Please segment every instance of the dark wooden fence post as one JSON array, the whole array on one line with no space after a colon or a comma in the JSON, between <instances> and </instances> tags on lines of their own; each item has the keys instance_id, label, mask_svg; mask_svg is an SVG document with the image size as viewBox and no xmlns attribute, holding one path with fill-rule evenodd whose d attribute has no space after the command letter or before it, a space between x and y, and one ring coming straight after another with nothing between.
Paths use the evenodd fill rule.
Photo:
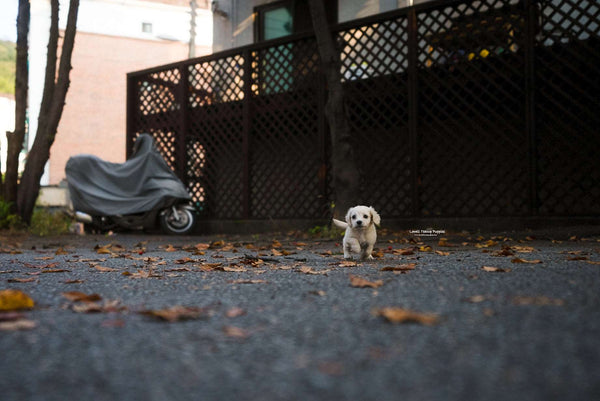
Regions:
<instances>
[{"instance_id":1,"label":"dark wooden fence post","mask_svg":"<svg viewBox=\"0 0 600 401\"><path fill-rule=\"evenodd\" d=\"M411 168L412 202L411 201L412 211L412 216L417 217L420 213L419 186L419 156L418 133L418 65L418 32L416 12L413 6L408 11L407 17L408 19L408 95L408 125L410 146Z\"/></svg>"},{"instance_id":2,"label":"dark wooden fence post","mask_svg":"<svg viewBox=\"0 0 600 401\"><path fill-rule=\"evenodd\" d=\"M528 137L530 187L529 192L529 203L530 215L537 215L539 211L538 192L538 157L535 118L535 40L537 21L536 4L538 0L524 0L526 20L525 53L526 98L525 103L526 132Z\"/></svg>"},{"instance_id":3,"label":"dark wooden fence post","mask_svg":"<svg viewBox=\"0 0 600 401\"><path fill-rule=\"evenodd\" d=\"M243 50L243 58L244 62L243 69L243 91L244 95L243 102L243 184L243 199L242 203L243 211L243 218L247 219L251 217L250 202L250 181L251 177L250 164L250 135L252 122L251 118L252 80L252 52L248 49Z\"/></svg>"},{"instance_id":4,"label":"dark wooden fence post","mask_svg":"<svg viewBox=\"0 0 600 401\"><path fill-rule=\"evenodd\" d=\"M177 174L182 181L187 185L186 174L187 159L186 148L186 139L190 131L189 88L189 66L185 63L181 63L179 66L180 75L179 88L179 102L180 108L179 112L180 122L179 126L181 131L175 135L174 146L175 153L177 157L175 162L176 166Z\"/></svg>"}]
</instances>

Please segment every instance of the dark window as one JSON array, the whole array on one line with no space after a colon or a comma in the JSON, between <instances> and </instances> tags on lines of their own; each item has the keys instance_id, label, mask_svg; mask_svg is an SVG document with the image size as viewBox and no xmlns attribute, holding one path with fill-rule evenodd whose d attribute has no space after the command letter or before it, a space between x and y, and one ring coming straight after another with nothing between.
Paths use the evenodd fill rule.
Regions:
<instances>
[{"instance_id":1,"label":"dark window","mask_svg":"<svg viewBox=\"0 0 600 401\"><path fill-rule=\"evenodd\" d=\"M297 33L307 32L312 30L312 24L311 17L307 0L283 0L274 2L261 6L255 7L254 12L256 17L255 22L255 42L258 42L282 37ZM337 0L325 0L326 10L330 24L335 24L337 21Z\"/></svg>"}]
</instances>

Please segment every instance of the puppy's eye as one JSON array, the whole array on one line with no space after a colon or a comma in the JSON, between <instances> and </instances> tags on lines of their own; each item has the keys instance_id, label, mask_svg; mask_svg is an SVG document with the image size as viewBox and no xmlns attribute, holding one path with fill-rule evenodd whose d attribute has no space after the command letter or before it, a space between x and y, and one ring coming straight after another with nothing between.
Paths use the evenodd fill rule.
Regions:
<instances>
[{"instance_id":1,"label":"puppy's eye","mask_svg":"<svg viewBox=\"0 0 600 401\"><path fill-rule=\"evenodd\" d=\"M356 219L356 215L352 215L352 219Z\"/></svg>"},{"instance_id":2,"label":"puppy's eye","mask_svg":"<svg viewBox=\"0 0 600 401\"><path fill-rule=\"evenodd\" d=\"M368 219L370 217L367 215L363 215L364 220L365 219Z\"/></svg>"}]
</instances>

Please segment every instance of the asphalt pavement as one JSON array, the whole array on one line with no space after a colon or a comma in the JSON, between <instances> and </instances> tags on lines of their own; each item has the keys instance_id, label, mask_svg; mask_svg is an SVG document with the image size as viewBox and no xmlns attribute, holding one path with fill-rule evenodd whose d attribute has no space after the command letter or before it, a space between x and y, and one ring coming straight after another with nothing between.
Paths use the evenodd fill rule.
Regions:
<instances>
[{"instance_id":1,"label":"asphalt pavement","mask_svg":"<svg viewBox=\"0 0 600 401\"><path fill-rule=\"evenodd\" d=\"M297 232L240 236L206 236L172 237L137 233L40 238L5 235L0 237L0 290L20 290L34 301L33 309L0 313L0 400L41 400L379 400L600 400L600 228L591 226L518 233L380 232L374 261L345 261L342 256L341 237L321 238Z\"/></svg>"}]
</instances>

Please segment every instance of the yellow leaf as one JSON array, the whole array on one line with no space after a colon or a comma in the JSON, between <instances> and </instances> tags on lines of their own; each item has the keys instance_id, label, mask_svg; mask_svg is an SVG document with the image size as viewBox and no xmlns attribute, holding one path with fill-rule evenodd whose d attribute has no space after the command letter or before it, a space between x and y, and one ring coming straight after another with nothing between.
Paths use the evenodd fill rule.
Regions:
<instances>
[{"instance_id":1,"label":"yellow leaf","mask_svg":"<svg viewBox=\"0 0 600 401\"><path fill-rule=\"evenodd\" d=\"M20 291L8 289L9 290L0 290L0 310L5 311L25 309L29 309L34 307L34 301L26 294Z\"/></svg>"},{"instance_id":2,"label":"yellow leaf","mask_svg":"<svg viewBox=\"0 0 600 401\"><path fill-rule=\"evenodd\" d=\"M385 308L376 309L373 313L378 316L381 316L391 323L417 323L430 326L436 324L439 320L439 316L436 314L415 312L410 310L397 307L383 307Z\"/></svg>"}]
</instances>

